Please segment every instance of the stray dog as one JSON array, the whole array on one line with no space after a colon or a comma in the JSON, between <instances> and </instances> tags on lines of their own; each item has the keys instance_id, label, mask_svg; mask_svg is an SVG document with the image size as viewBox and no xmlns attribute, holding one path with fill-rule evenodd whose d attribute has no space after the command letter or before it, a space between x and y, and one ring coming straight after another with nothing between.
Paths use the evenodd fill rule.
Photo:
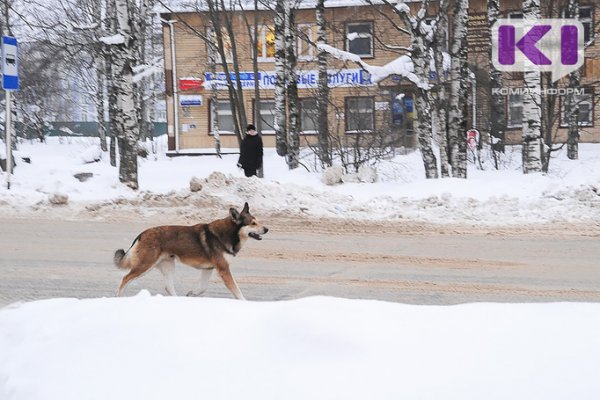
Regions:
<instances>
[{"instance_id":1,"label":"stray dog","mask_svg":"<svg viewBox=\"0 0 600 400\"><path fill-rule=\"evenodd\" d=\"M167 294L176 296L173 280L173 274L176 261L201 270L201 280L197 293L189 291L188 296L193 295L198 296L206 291L213 269L217 270L225 285L236 299L245 300L230 272L229 264L225 257L227 254L234 256L240 251L242 245L248 237L258 240L262 239L261 235L266 234L268 229L260 224L249 212L249 206L246 202L241 213L234 208L230 208L229 215L225 218L213 221L207 224L202 223L192 226L160 226L147 229L136 238L127 252L122 249L117 250L114 255L114 263L118 268L131 270L123 278L116 296L121 296L129 282L139 277L154 267L158 268L165 277Z\"/></svg>"}]
</instances>

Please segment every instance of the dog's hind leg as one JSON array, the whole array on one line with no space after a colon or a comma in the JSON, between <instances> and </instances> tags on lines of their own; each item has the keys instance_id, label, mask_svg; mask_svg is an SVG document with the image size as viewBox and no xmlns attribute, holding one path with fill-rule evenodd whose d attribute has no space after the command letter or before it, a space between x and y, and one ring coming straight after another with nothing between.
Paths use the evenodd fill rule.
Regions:
<instances>
[{"instance_id":1,"label":"dog's hind leg","mask_svg":"<svg viewBox=\"0 0 600 400\"><path fill-rule=\"evenodd\" d=\"M143 274L147 270L139 268L133 268L128 274L124 276L118 289L117 294L118 297L122 296L123 293L127 284L132 280L137 278Z\"/></svg>"},{"instance_id":2,"label":"dog's hind leg","mask_svg":"<svg viewBox=\"0 0 600 400\"><path fill-rule=\"evenodd\" d=\"M201 272L201 278L200 283L198 287L198 291L197 292L191 291L188 292L187 296L199 296L203 294L207 289L209 284L209 281L213 271L212 267L211 269L202 269Z\"/></svg>"},{"instance_id":3,"label":"dog's hind leg","mask_svg":"<svg viewBox=\"0 0 600 400\"><path fill-rule=\"evenodd\" d=\"M168 294L172 296L177 296L173 280L174 273L175 267L175 263L174 259L171 258L160 261L157 265L157 268L161 271L165 278L165 282L166 286L165 289Z\"/></svg>"}]
</instances>

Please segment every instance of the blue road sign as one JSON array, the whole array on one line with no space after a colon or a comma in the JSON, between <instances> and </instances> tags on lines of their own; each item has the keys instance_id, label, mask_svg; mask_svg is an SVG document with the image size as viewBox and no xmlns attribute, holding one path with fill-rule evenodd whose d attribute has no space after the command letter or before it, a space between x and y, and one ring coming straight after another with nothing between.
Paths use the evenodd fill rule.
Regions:
<instances>
[{"instance_id":1,"label":"blue road sign","mask_svg":"<svg viewBox=\"0 0 600 400\"><path fill-rule=\"evenodd\" d=\"M17 48L17 41L14 37L4 36L2 38L2 86L4 90L18 90L19 88L18 63Z\"/></svg>"}]
</instances>

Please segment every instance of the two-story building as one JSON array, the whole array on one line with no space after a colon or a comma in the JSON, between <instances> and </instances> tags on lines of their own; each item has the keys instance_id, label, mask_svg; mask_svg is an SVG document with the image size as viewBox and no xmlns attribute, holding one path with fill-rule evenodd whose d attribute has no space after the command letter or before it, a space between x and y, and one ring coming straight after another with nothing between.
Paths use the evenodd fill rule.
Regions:
<instances>
[{"instance_id":1,"label":"two-story building","mask_svg":"<svg viewBox=\"0 0 600 400\"><path fill-rule=\"evenodd\" d=\"M207 38L214 37L207 10L176 7L170 12L162 12L169 148L172 152L214 147L215 119L223 147L238 147L232 114L222 70L217 62L216 74L211 73ZM329 129L338 135L351 135L358 131L371 131L391 135L398 146L415 146L416 142L412 129L414 121L418 116L413 103L412 84L393 76L374 84L368 74L355 64L330 57L328 66L330 94ZM330 0L326 3L327 41L329 45L358 55L371 65L384 65L402 55L397 49L410 47L410 38L397 28L403 24L390 7L382 4L372 5L360 0ZM240 73L237 78L242 81L245 110L249 122L254 122L255 96L251 38L256 11L258 18L258 64L260 87L260 114L264 146L274 146L275 46L273 11L261 9L255 11L251 9L233 11L232 20ZM296 13L299 99L301 144L316 140L316 95L318 70L315 45L317 30L314 1L302 2ZM469 126L487 133L489 120L489 72L490 65L487 2L483 0L471 0L468 26L469 64L476 78L468 95L470 105ZM589 97L580 100L581 141L600 142L600 129L594 121L599 112L594 96L600 79L600 46L594 40L595 23L600 15L600 8L590 1L581 0L580 19L586 30L586 60L582 72L582 85L588 88ZM522 102L518 95L506 94L506 113L507 143L520 143L522 120ZM522 1L502 1L502 17L522 18ZM522 74L504 73L505 85L512 87L522 86ZM231 63L231 44L227 34L225 41L227 62ZM559 136L567 136L563 118L557 128ZM432 0L429 14L434 18L438 3ZM415 13L422 2L407 2ZM216 96L216 106L210 107Z\"/></svg>"}]
</instances>

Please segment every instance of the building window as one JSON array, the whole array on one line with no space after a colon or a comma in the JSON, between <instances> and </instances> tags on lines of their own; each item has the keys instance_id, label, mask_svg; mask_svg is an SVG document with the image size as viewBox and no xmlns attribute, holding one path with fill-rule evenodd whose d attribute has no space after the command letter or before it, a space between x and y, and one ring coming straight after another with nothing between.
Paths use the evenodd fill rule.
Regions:
<instances>
[{"instance_id":1,"label":"building window","mask_svg":"<svg viewBox=\"0 0 600 400\"><path fill-rule=\"evenodd\" d=\"M521 11L515 11L513 12L509 12L508 15L508 19L523 19L523 12Z\"/></svg>"},{"instance_id":2,"label":"building window","mask_svg":"<svg viewBox=\"0 0 600 400\"><path fill-rule=\"evenodd\" d=\"M261 133L269 133L271 134L275 132L275 100L260 100L260 105L261 127ZM255 107L255 101L254 104Z\"/></svg>"},{"instance_id":3,"label":"building window","mask_svg":"<svg viewBox=\"0 0 600 400\"><path fill-rule=\"evenodd\" d=\"M317 101L313 98L307 99L300 99L300 131L307 133L312 133L318 131L318 116Z\"/></svg>"},{"instance_id":4,"label":"building window","mask_svg":"<svg viewBox=\"0 0 600 400\"><path fill-rule=\"evenodd\" d=\"M373 22L361 22L359 23L346 23L346 49L351 53L364 57L373 57Z\"/></svg>"},{"instance_id":5,"label":"building window","mask_svg":"<svg viewBox=\"0 0 600 400\"><path fill-rule=\"evenodd\" d=\"M221 35L223 43L224 51L226 59L226 62L231 63L233 59L232 46L231 40L225 28L220 29L222 33ZM213 42L216 48L209 47L209 55L212 50L215 54L215 62L220 63L222 62L219 49L218 48L218 40L216 32L212 29L208 27L208 36L213 38Z\"/></svg>"},{"instance_id":6,"label":"building window","mask_svg":"<svg viewBox=\"0 0 600 400\"><path fill-rule=\"evenodd\" d=\"M518 94L510 94L507 101L508 107L508 113L507 117L508 119L507 128L517 128L522 127L523 119L523 107L522 96Z\"/></svg>"},{"instance_id":7,"label":"building window","mask_svg":"<svg viewBox=\"0 0 600 400\"><path fill-rule=\"evenodd\" d=\"M592 40L593 36L593 31L594 27L593 20L593 11L591 6L579 6L579 19L582 24L584 28L584 43L588 43Z\"/></svg>"},{"instance_id":8,"label":"building window","mask_svg":"<svg viewBox=\"0 0 600 400\"><path fill-rule=\"evenodd\" d=\"M216 107L217 119L216 121L213 114L213 122L218 122L218 127L219 133L234 133L235 131L234 117L232 112L231 103L227 100L219 100Z\"/></svg>"},{"instance_id":9,"label":"building window","mask_svg":"<svg viewBox=\"0 0 600 400\"><path fill-rule=\"evenodd\" d=\"M374 130L374 100L370 97L349 97L345 99L346 129L346 133L354 133Z\"/></svg>"},{"instance_id":10,"label":"building window","mask_svg":"<svg viewBox=\"0 0 600 400\"><path fill-rule=\"evenodd\" d=\"M317 26L313 24L299 24L297 28L298 32L297 54L299 60L312 60L316 57L315 52L315 45L317 38Z\"/></svg>"},{"instance_id":11,"label":"building window","mask_svg":"<svg viewBox=\"0 0 600 400\"><path fill-rule=\"evenodd\" d=\"M259 61L273 61L275 56L275 30L274 26L260 26L258 30L257 53Z\"/></svg>"},{"instance_id":12,"label":"building window","mask_svg":"<svg viewBox=\"0 0 600 400\"><path fill-rule=\"evenodd\" d=\"M579 106L578 123L579 126L593 126L593 97L592 93L585 93L580 95L576 94L570 95L571 99L573 105L577 104ZM561 99L561 126L564 127L568 126L568 119L566 113L566 97Z\"/></svg>"}]
</instances>

